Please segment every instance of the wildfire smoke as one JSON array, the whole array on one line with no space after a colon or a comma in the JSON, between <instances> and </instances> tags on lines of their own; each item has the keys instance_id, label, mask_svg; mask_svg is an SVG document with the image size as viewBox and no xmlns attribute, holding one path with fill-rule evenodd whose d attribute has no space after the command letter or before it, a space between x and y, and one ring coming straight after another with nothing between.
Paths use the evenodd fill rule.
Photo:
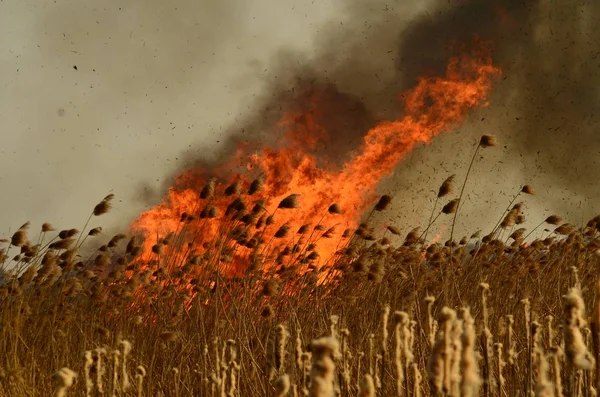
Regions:
<instances>
[{"instance_id":1,"label":"wildfire smoke","mask_svg":"<svg viewBox=\"0 0 600 397\"><path fill-rule=\"evenodd\" d=\"M340 238L331 238L334 230L355 229L362 214L375 198L376 185L385 177L390 175L400 160L418 144L430 142L432 138L457 127L465 118L471 108L487 105L487 99L492 87L492 80L501 73L492 63L490 51L480 42L476 50L453 58L449 61L444 77L419 78L417 85L400 96L404 112L398 120L381 122L365 133L360 148L341 164L323 163L314 153L315 148L326 143L328 131L314 120L311 114L285 114L276 127L286 129L277 146L263 148L251 154L242 144L234 156L214 170L189 169L178 176L175 186L171 187L162 203L140 215L130 226L131 231L144 237L143 254L147 257L153 254L151 249L170 233L177 233L186 250L181 257L199 254L210 245L217 243L216 238L223 233L225 223L229 235L240 245L232 251L236 268L240 271L247 263L245 259L253 252L265 253L277 246L311 244L316 257L329 258L339 246ZM200 199L202 189L210 180L217 180L217 195ZM297 209L278 208L279 203L293 193L298 200ZM248 194L252 175L263 180L262 190L252 195ZM294 233L304 225L309 225L312 231L308 239ZM344 213L330 213L326 209L336 202ZM200 216L198 220L182 219L182 213ZM209 208L214 216L206 216Z\"/></svg>"}]
</instances>

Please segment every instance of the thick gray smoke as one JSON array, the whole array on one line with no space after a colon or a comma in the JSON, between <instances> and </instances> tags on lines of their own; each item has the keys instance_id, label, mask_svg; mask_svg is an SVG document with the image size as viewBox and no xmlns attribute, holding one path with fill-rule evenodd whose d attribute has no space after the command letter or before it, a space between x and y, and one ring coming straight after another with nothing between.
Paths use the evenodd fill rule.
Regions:
<instances>
[{"instance_id":1,"label":"thick gray smoke","mask_svg":"<svg viewBox=\"0 0 600 397\"><path fill-rule=\"evenodd\" d=\"M95 203L111 191L117 196L112 213L94 221L106 227L112 223L122 228L147 206L147 196L154 191L162 193L165 176L180 168L183 148L194 147L197 158L213 158L212 151L225 141L224 126L230 125L255 102L255 95L263 89L264 77L272 74L269 60L276 49L284 47L306 52L311 50L311 32L332 14L332 9L288 2L249 2L245 0L204 1L184 0L81 1L61 0L40 3L36 0L5 0L0 3L0 36L3 40L0 55L0 183L2 187L0 222L3 236L30 219L33 229L47 220L59 228L82 227Z\"/></svg>"},{"instance_id":2,"label":"thick gray smoke","mask_svg":"<svg viewBox=\"0 0 600 397\"><path fill-rule=\"evenodd\" d=\"M438 71L443 67L446 54L444 50L448 39L466 42L474 32L493 42L495 62L502 67L506 80L500 87L494 98L494 103L510 109L510 113L504 115L503 129L500 133L512 147L528 158L527 162L535 161L552 179L553 183L563 185L576 193L595 198L599 192L593 171L599 169L598 156L600 145L597 134L600 119L594 114L600 104L600 91L597 84L600 76L600 35L596 34L600 18L600 3L591 1L571 1L473 0L461 2L455 8L446 8L446 2L441 1L437 11L416 20L401 38L401 56L397 65L409 81L427 70Z\"/></svg>"},{"instance_id":3,"label":"thick gray smoke","mask_svg":"<svg viewBox=\"0 0 600 397\"><path fill-rule=\"evenodd\" d=\"M593 33L600 22L600 3L568 1L467 0L459 2L433 1L420 10L410 3L387 5L384 1L347 1L342 18L325 25L317 35L315 53L304 59L297 52L283 51L275 58L271 85L250 116L235 123L229 134L229 144L223 147L224 156L242 141L264 142L281 113L299 107L309 109L313 93L325 99L319 117L331 138L321 155L341 159L348 150L357 148L364 133L381 119L393 119L402 114L397 95L414 85L419 76L442 75L450 57L456 54L456 44L464 44L467 51L475 35L492 43L494 61L503 71L503 78L497 81L489 107L475 111L460 131L436 139L432 145L419 148L397 167L394 177L383 183L381 190L395 193L397 211L388 221L405 225L422 225L434 197L433 191L449 174L458 173L457 181L462 181L476 141L482 133L498 135L500 147L485 151L476 163L468 187L460 225L463 231L493 226L510 200L523 184L532 184L538 193L535 197L527 197L529 225L536 224L552 212L557 212L576 224L600 211L596 200L600 187L594 183L599 164L600 142L596 138L600 120L593 112L600 104L599 76L600 72L600 36ZM199 161L203 169L210 169L213 164Z\"/></svg>"},{"instance_id":4,"label":"thick gray smoke","mask_svg":"<svg viewBox=\"0 0 600 397\"><path fill-rule=\"evenodd\" d=\"M600 126L594 111L600 103L597 85L600 71L600 38L593 30L600 22L600 4L590 1L546 1L486 0L393 2L359 0L341 1L332 8L308 4L301 11L296 3L276 2L260 6L241 1L211 2L212 8L189 1L140 1L121 7L116 0L97 6L68 3L45 10L26 46L40 45L39 58L44 59L45 89L36 95L55 99L55 108L29 109L31 128L49 132L40 140L23 142L19 157L36 156L36 151L55 153L53 166L29 169L22 179L34 178L38 196L42 185L48 185L48 205L34 216L69 212L74 206L61 206L61 201L83 188L102 198L112 179L122 181L115 190L137 193L124 199L156 204L182 168L194 165L207 170L227 157L243 141L255 147L274 140L280 132L272 127L284 111L310 106L315 95L321 99L317 117L328 130L329 141L319 154L338 162L360 146L361 136L379 121L401 117L400 93L415 84L417 76L442 74L456 42L470 45L474 34L492 42L494 61L505 73L496 83L489 107L475 111L463 127L413 151L380 188L396 196L390 222L403 226L423 225L438 185L453 172L462 180L476 142L482 133L498 135L501 146L483 151L472 172L459 228L465 231L493 225L520 185L531 183L539 193L527 199L530 217L536 221L555 211L576 223L600 210L595 200L600 188L594 182L600 145L594 135ZM114 167L99 158L129 156L135 161L116 161ZM22 63L14 67L27 68L30 76L40 72L40 66ZM70 181L61 192L52 188L60 178ZM64 117L53 117L58 108L65 108ZM263 35L256 39L245 38L251 31ZM74 205L80 214L89 202ZM31 92L42 82L27 82ZM17 225L21 218L1 219ZM55 165L68 159L77 165ZM260 20L261 28L254 26L251 17ZM124 222L134 213L123 211ZM127 180L115 177L126 172Z\"/></svg>"},{"instance_id":5,"label":"thick gray smoke","mask_svg":"<svg viewBox=\"0 0 600 397\"><path fill-rule=\"evenodd\" d=\"M600 3L591 1L574 1L470 0L450 7L443 1L426 15L414 21L403 35L400 44L402 54L397 64L407 82L427 70L440 71L444 64L447 39L465 43L474 32L493 43L495 63L504 71L504 80L497 85L491 106L483 115L487 118L475 132L495 133L507 147L501 162L494 167L495 172L487 175L488 167L476 181L480 184L471 190L479 195L474 200L483 220L492 207L484 201L507 188L509 197L518 188L517 184L533 183L539 193L537 198L529 200L531 217L537 218L528 225L535 224L551 212L557 212L575 223L585 222L600 210L597 199L600 189L595 177L600 169L600 142L598 138L600 119L597 114L600 103L600 38L596 28L600 22ZM503 178L499 175L505 171L517 177ZM490 184L489 177L499 185Z\"/></svg>"}]
</instances>

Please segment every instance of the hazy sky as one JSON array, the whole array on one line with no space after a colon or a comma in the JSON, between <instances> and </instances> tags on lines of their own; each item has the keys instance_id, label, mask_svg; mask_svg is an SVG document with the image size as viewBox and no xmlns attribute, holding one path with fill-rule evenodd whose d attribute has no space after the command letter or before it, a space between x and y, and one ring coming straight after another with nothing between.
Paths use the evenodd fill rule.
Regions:
<instances>
[{"instance_id":1,"label":"hazy sky","mask_svg":"<svg viewBox=\"0 0 600 397\"><path fill-rule=\"evenodd\" d=\"M55 223L59 228L82 225L94 204L111 191L120 199L111 218L130 218L143 207L135 196L141 183L160 186L162 178L178 166L178 155L190 145L207 149L198 156L206 156L222 137L220 131L251 106L255 94L260 91L265 75L269 75L269 60L277 49L284 47L310 51L311 35L332 13L333 5L329 2L228 0L224 1L162 0L117 1L63 0L44 2L33 0L6 0L0 3L0 35L2 42L0 54L0 183L2 187L0 220L3 230L19 227L25 221Z\"/></svg>"},{"instance_id":2,"label":"hazy sky","mask_svg":"<svg viewBox=\"0 0 600 397\"><path fill-rule=\"evenodd\" d=\"M147 197L162 193L165 183L190 155L199 160L212 158L230 131L243 128L278 80L295 75L286 65L308 67L316 81L326 81L361 100L374 116L389 115L400 92L422 71L446 63L441 54L452 34L463 40L480 31L498 42L496 54L505 72L492 97L490 107L475 112L462 129L415 150L380 189L397 196L389 220L407 228L420 224L428 215L435 189L453 172L462 180L474 143L483 132L498 135L502 145L486 152L476 165L467 193L464 219L459 224L466 229L494 224L513 193L523 184L532 183L539 195L529 198L532 225L555 211L576 223L600 210L594 175L599 170L598 120L594 112L600 103L600 94L592 83L600 70L598 39L591 34L598 21L595 2L572 7L567 0L552 2L537 0L525 7L520 0L465 0L464 7L455 7L442 0L407 2L364 1L236 0L204 1L191 0L69 1L5 0L0 2L0 185L0 232L7 233L29 220L36 226L47 220L59 228L82 227L94 205L110 191L117 196L113 212L99 221L105 226L125 225L148 205ZM144 195L143 187L155 193Z\"/></svg>"}]
</instances>

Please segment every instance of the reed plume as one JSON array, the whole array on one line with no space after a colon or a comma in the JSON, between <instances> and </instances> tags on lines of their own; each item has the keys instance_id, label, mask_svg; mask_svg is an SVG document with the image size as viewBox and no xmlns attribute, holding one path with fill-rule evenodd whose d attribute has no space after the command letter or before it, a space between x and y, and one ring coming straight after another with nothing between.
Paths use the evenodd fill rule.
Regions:
<instances>
[{"instance_id":1,"label":"reed plume","mask_svg":"<svg viewBox=\"0 0 600 397\"><path fill-rule=\"evenodd\" d=\"M76 373L67 367L63 367L54 375L54 379L56 384L55 393L55 397L65 397L67 394L67 390L73 386L75 382L76 378Z\"/></svg>"},{"instance_id":2,"label":"reed plume","mask_svg":"<svg viewBox=\"0 0 600 397\"><path fill-rule=\"evenodd\" d=\"M572 287L564 298L564 332L565 350L567 362L570 366L578 370L589 370L594 366L595 362L594 358L585 344L582 332L582 328L586 326L585 313L585 305L578 287Z\"/></svg>"},{"instance_id":3,"label":"reed plume","mask_svg":"<svg viewBox=\"0 0 600 397\"><path fill-rule=\"evenodd\" d=\"M387 195L383 195L379 200L375 206L374 209L376 211L383 211L388 208L392 200L391 196Z\"/></svg>"},{"instance_id":4,"label":"reed plume","mask_svg":"<svg viewBox=\"0 0 600 397\"><path fill-rule=\"evenodd\" d=\"M360 382L359 391L359 397L375 397L376 393L375 390L375 386L373 378L370 374L366 374L361 380Z\"/></svg>"},{"instance_id":5,"label":"reed plume","mask_svg":"<svg viewBox=\"0 0 600 397\"><path fill-rule=\"evenodd\" d=\"M275 385L274 383L276 393L275 396L278 397L283 397L288 395L290 388L290 380L289 375L285 374L283 374L276 380Z\"/></svg>"},{"instance_id":6,"label":"reed plume","mask_svg":"<svg viewBox=\"0 0 600 397\"><path fill-rule=\"evenodd\" d=\"M339 347L337 339L330 337L324 337L312 341L311 346L311 352L313 356L313 362L310 375L311 381L311 385L309 397L335 397L334 389L335 365L333 357L337 355Z\"/></svg>"}]
</instances>

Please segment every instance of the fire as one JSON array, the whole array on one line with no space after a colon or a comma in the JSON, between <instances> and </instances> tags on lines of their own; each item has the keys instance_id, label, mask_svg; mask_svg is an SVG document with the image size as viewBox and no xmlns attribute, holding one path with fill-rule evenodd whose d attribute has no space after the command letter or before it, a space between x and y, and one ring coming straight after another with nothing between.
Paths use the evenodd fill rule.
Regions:
<instances>
[{"instance_id":1,"label":"fire","mask_svg":"<svg viewBox=\"0 0 600 397\"><path fill-rule=\"evenodd\" d=\"M439 228L438 232L435 235L433 239L432 237L430 244L434 244L440 241L442 234L447 228L447 226L445 225L441 225Z\"/></svg>"},{"instance_id":2,"label":"fire","mask_svg":"<svg viewBox=\"0 0 600 397\"><path fill-rule=\"evenodd\" d=\"M310 250L303 254L305 260L327 260L343 245L342 230L356 228L364 211L374 202L376 185L385 177L391 175L398 162L418 144L430 142L435 136L452 130L462 123L470 109L486 105L493 78L501 74L485 51L455 57L449 62L445 77L420 78L416 86L400 96L404 109L403 117L395 121L382 122L365 133L360 149L342 164L321 164L313 149L320 143L327 142L327 131L314 117L319 101L316 97L309 112L285 114L276 127L287 131L275 147L265 147L257 153L248 153L242 146L234 157L216 170L189 169L179 176L175 186L170 188L163 202L138 217L130 226L131 231L144 236L143 259L148 260L153 257L152 246L170 233L175 233L177 244L166 246L164 250L178 250L183 252L169 252L177 257L171 265L216 247L237 270L241 270L249 263L251 254L260 253L275 259L280 252L294 246ZM209 199L201 199L199 194L212 176L217 177L216 194ZM298 208L278 208L280 203L291 194L297 194ZM253 195L247 194L253 177L260 177L264 182L261 190ZM216 216L189 221L182 213L198 216L203 210L205 216L210 207ZM327 210L334 202L342 209L342 213ZM305 235L296 232L304 225L308 231ZM237 216L232 220L232 210ZM226 254L221 250L228 246Z\"/></svg>"}]
</instances>

